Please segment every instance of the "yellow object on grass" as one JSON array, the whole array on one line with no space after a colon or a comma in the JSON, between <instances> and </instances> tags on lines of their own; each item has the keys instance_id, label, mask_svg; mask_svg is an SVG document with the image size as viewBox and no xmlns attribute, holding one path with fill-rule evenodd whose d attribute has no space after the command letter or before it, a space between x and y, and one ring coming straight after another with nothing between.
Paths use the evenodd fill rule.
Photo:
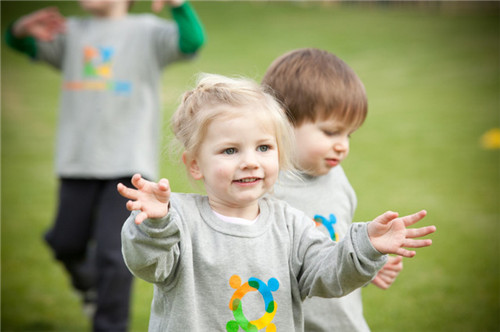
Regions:
<instances>
[{"instance_id":1,"label":"yellow object on grass","mask_svg":"<svg viewBox=\"0 0 500 332\"><path fill-rule=\"evenodd\" d=\"M500 128L493 128L488 131L484 134L482 135L481 140L481 144L482 148L490 150L493 149L500 149Z\"/></svg>"}]
</instances>

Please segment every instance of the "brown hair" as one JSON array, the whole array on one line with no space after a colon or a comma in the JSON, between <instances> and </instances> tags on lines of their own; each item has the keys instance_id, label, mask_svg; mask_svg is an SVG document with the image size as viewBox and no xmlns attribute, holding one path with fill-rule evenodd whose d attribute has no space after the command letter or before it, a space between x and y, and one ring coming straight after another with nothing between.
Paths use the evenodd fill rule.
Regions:
<instances>
[{"instance_id":1,"label":"brown hair","mask_svg":"<svg viewBox=\"0 0 500 332\"><path fill-rule=\"evenodd\" d=\"M349 124L356 129L364 123L367 113L367 99L364 85L354 71L343 61L333 54L326 51L312 48L304 48L289 52L277 58L269 67L262 81L263 85L271 88L275 92L275 97L283 103L287 109L287 115L291 123L295 126L299 126L305 121L315 121L319 119L324 120L332 118Z\"/></svg>"}]
</instances>

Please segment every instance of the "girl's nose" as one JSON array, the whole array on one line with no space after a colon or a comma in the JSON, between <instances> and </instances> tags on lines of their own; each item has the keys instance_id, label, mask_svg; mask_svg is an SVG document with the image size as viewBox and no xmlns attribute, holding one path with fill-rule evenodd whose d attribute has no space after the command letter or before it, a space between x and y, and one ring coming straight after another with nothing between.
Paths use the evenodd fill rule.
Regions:
<instances>
[{"instance_id":1,"label":"girl's nose","mask_svg":"<svg viewBox=\"0 0 500 332\"><path fill-rule=\"evenodd\" d=\"M257 168L258 166L257 157L256 159L255 153L249 152L242 155L241 167L242 169L249 168Z\"/></svg>"}]
</instances>

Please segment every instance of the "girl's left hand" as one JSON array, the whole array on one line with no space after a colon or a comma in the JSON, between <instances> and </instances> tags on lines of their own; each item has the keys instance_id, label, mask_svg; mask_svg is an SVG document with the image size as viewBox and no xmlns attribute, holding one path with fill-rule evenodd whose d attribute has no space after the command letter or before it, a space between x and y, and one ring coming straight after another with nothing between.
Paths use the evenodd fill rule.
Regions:
<instances>
[{"instance_id":1,"label":"girl's left hand","mask_svg":"<svg viewBox=\"0 0 500 332\"><path fill-rule=\"evenodd\" d=\"M375 249L384 254L394 254L405 257L413 257L417 253L404 248L420 248L432 245L432 240L428 239L415 239L432 233L436 231L436 226L429 226L418 228L406 228L416 223L425 217L427 213L425 210L419 212L405 217L398 217L398 213L389 211L381 215L368 224L368 234L371 242Z\"/></svg>"}]
</instances>

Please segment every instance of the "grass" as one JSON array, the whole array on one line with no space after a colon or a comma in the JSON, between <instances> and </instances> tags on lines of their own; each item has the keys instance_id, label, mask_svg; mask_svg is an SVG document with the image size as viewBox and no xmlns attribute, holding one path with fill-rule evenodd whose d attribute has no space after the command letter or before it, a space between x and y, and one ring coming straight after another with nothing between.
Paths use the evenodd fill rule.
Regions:
<instances>
[{"instance_id":1,"label":"grass","mask_svg":"<svg viewBox=\"0 0 500 332\"><path fill-rule=\"evenodd\" d=\"M300 47L316 47L326 49L340 56L357 72L366 85L370 107L367 122L352 136L351 153L344 167L358 195L356 221L369 220L390 208L404 215L425 207L430 213L423 223L438 226L432 247L420 250L415 258L405 261L405 268L392 288L384 292L371 286L363 290L365 315L373 331L500 331L499 244L500 151L481 149L480 136L491 128L500 127L499 4L494 2L400 3L348 3L338 4L287 2L195 2L194 6L206 27L208 43L196 61L172 66L164 72L163 93L165 128L182 92L193 84L195 74L201 71L246 76L259 80L272 60L286 51ZM57 181L53 171L54 145L60 77L57 72L43 65L36 65L3 46L1 53L1 128L2 308L1 331L84 331L90 329L60 265L55 264L41 238L54 216ZM134 289L132 331L143 331L147 328L152 286L138 279ZM2 32L13 19L50 3L40 1L14 2L1 0ZM183 169L164 149L160 173L170 179L177 191L191 190ZM49 2L59 6L64 15L81 15L78 6L72 2ZM149 2L136 2L134 12L149 11Z\"/></svg>"}]
</instances>

